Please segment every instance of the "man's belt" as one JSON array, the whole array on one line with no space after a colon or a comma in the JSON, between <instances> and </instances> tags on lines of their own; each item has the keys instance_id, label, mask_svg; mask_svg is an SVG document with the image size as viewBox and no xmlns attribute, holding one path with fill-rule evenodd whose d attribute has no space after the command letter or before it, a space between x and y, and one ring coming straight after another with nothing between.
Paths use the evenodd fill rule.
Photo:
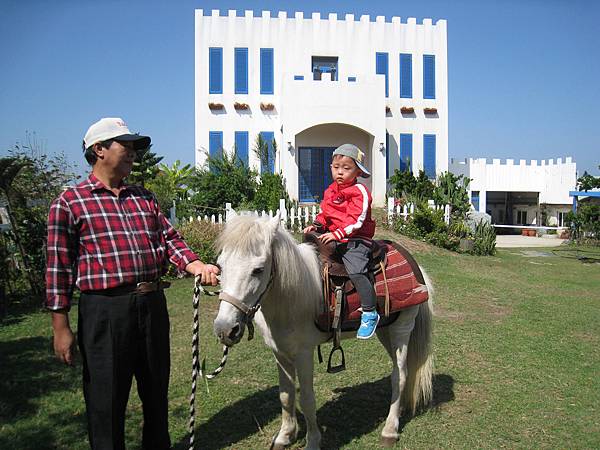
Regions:
<instances>
[{"instance_id":1,"label":"man's belt","mask_svg":"<svg viewBox=\"0 0 600 450\"><path fill-rule=\"evenodd\" d=\"M151 282L140 282L136 284L129 284L101 290L90 290L82 291L86 294L96 295L115 296L131 294L145 294L160 291L169 287L170 287L171 283L166 281L153 281Z\"/></svg>"}]
</instances>

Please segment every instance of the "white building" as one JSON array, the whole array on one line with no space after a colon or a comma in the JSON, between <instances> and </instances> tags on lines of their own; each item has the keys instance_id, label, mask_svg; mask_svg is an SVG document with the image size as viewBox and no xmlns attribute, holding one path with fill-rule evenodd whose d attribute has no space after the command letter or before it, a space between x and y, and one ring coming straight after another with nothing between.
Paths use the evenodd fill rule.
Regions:
<instances>
[{"instance_id":1,"label":"white building","mask_svg":"<svg viewBox=\"0 0 600 450\"><path fill-rule=\"evenodd\" d=\"M307 18L297 11L293 18L281 11L273 18L268 10L256 18L251 10L239 17L233 9L224 17L216 9L208 16L201 10L195 10L195 160L198 165L206 163L206 155L235 150L240 158L259 170L274 170L283 172L290 197L306 202L318 200L326 186L331 182L328 168L333 148L347 142L355 144L366 153L366 164L374 176L365 183L371 188L375 205L384 206L388 173L407 163L415 173L422 168L431 178L448 169L447 33L445 20L424 19L421 24L409 17L404 24L398 16L387 22L382 15L374 18L364 15L357 20L350 13L341 19L334 13L322 18L318 12ZM252 150L259 132L268 141L276 141L277 151L267 167L262 167Z\"/></svg>"},{"instance_id":2,"label":"white building","mask_svg":"<svg viewBox=\"0 0 600 450\"><path fill-rule=\"evenodd\" d=\"M492 216L492 222L496 224L523 225L544 225L542 222L549 226L563 226L565 214L571 210L573 201L568 192L575 190L577 180L576 165L570 156L563 161L561 157L556 160L520 160L517 165L511 158L502 163L499 159L493 159L491 164L484 158L457 160L451 159L449 171L470 178L469 193L473 207L480 212L486 212Z\"/></svg>"}]
</instances>

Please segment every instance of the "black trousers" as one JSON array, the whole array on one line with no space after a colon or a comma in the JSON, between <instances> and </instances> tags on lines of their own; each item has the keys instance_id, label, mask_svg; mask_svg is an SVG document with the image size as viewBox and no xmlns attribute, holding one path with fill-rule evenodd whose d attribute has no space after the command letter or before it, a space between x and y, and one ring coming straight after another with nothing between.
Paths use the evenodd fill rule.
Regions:
<instances>
[{"instance_id":1,"label":"black trousers","mask_svg":"<svg viewBox=\"0 0 600 450\"><path fill-rule=\"evenodd\" d=\"M159 291L147 294L131 294L115 296L82 293L79 304L78 340L83 362L83 387L87 412L90 447L95 450L105 449L118 450L125 448L124 439L125 413L131 387L132 377L136 377L139 396L142 402L144 421L142 443L143 449L170 449L170 440L168 429L168 389L170 369L169 322L164 292Z\"/></svg>"}]
</instances>

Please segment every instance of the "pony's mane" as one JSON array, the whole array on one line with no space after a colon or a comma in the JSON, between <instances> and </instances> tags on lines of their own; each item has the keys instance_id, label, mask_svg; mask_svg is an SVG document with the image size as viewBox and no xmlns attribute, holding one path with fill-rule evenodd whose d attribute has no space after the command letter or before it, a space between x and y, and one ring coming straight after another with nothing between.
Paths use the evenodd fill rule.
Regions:
<instances>
[{"instance_id":1,"label":"pony's mane","mask_svg":"<svg viewBox=\"0 0 600 450\"><path fill-rule=\"evenodd\" d=\"M224 229L215 242L215 247L218 253L227 248L234 248L238 253L246 254L259 255L263 253L265 245L270 245L271 238L267 232L269 227L269 219L265 219L254 216L237 216L227 222Z\"/></svg>"},{"instance_id":2,"label":"pony's mane","mask_svg":"<svg viewBox=\"0 0 600 450\"><path fill-rule=\"evenodd\" d=\"M236 252L242 254L262 255L266 252L270 252L274 265L274 287L278 291L277 295L282 294L293 297L297 306L308 301L311 305L310 309L312 314L315 298L320 296L320 279L317 256L314 250L310 245L304 244L299 245L291 235L280 226L275 226L271 218L260 218L256 216L238 216L228 221L223 231L216 241L216 248L218 252L228 249L232 249Z\"/></svg>"}]
</instances>

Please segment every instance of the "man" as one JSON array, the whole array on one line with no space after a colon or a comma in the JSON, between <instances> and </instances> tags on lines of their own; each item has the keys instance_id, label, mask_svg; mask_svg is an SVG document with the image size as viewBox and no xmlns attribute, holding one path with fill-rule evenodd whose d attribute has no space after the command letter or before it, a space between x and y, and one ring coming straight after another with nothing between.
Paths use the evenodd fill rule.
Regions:
<instances>
[{"instance_id":1,"label":"man","mask_svg":"<svg viewBox=\"0 0 600 450\"><path fill-rule=\"evenodd\" d=\"M66 364L73 365L74 336L70 328L68 314L75 285L81 291L78 320L78 342L83 362L83 388L87 411L89 440L92 449L123 449L125 412L132 380L135 375L143 408L144 422L142 444L144 449L170 449L168 426L168 387L170 366L169 321L163 289L169 284L159 280L169 262L193 275L200 275L204 283L216 285L219 269L213 265L203 264L189 248L161 212L155 196L144 188L125 184L123 179L130 174L137 151L149 147L150 137L132 134L123 120L116 118L104 118L90 126L85 136L83 146L85 157L92 169L88 179L76 186L65 190L51 205L48 222L47 279L47 306L52 312L55 355Z\"/></svg>"}]
</instances>

